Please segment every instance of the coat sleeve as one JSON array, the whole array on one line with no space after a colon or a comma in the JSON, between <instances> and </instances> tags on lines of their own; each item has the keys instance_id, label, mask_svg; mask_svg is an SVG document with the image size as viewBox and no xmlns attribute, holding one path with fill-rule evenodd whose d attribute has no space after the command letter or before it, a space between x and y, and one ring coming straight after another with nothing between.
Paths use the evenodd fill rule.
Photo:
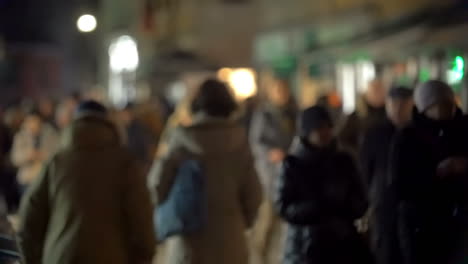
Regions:
<instances>
[{"instance_id":1,"label":"coat sleeve","mask_svg":"<svg viewBox=\"0 0 468 264\"><path fill-rule=\"evenodd\" d=\"M376 142L374 139L374 132L370 130L365 135L363 139L362 145L360 146L359 153L360 168L362 172L364 180L369 187L372 183L374 174L376 153L375 150Z\"/></svg>"},{"instance_id":2,"label":"coat sleeve","mask_svg":"<svg viewBox=\"0 0 468 264\"><path fill-rule=\"evenodd\" d=\"M342 146L348 150L352 152L353 155L357 154L359 146L359 119L356 113L353 113L345 118L339 129L338 134L338 138Z\"/></svg>"},{"instance_id":3,"label":"coat sleeve","mask_svg":"<svg viewBox=\"0 0 468 264\"><path fill-rule=\"evenodd\" d=\"M178 130L174 129L173 133L172 133L168 143L167 150L159 159L155 161L150 171L148 179L148 187L150 190L152 198L154 204L159 204L165 201L168 196L177 174L177 170L179 165L182 160L182 149L179 145L178 138Z\"/></svg>"},{"instance_id":4,"label":"coat sleeve","mask_svg":"<svg viewBox=\"0 0 468 264\"><path fill-rule=\"evenodd\" d=\"M131 254L133 258L145 261L141 263L151 262L155 252L156 245L156 241L153 223L153 209L149 193L146 187L144 174L140 166L139 167L135 161L129 167L126 179L125 190L127 190L125 194L123 204L125 221L127 224L127 234L129 238Z\"/></svg>"},{"instance_id":5,"label":"coat sleeve","mask_svg":"<svg viewBox=\"0 0 468 264\"><path fill-rule=\"evenodd\" d=\"M20 210L20 223L18 235L18 240L19 246L24 258L25 263L32 264L37 263L41 263L43 247L46 237L50 212L49 197L49 179L51 174L53 173L54 163L52 162L46 165L38 179L30 186L28 191L22 201L22 204Z\"/></svg>"},{"instance_id":6,"label":"coat sleeve","mask_svg":"<svg viewBox=\"0 0 468 264\"><path fill-rule=\"evenodd\" d=\"M246 158L246 169L242 179L240 192L240 196L241 204L248 228L252 227L256 219L259 208L263 197L262 194L262 190L257 172L255 168L254 163L253 156L247 142L246 145L246 149L247 153Z\"/></svg>"},{"instance_id":7,"label":"coat sleeve","mask_svg":"<svg viewBox=\"0 0 468 264\"><path fill-rule=\"evenodd\" d=\"M397 227L398 241L397 241L404 263L412 263L413 256L412 253L412 237L413 237L409 221L411 218L409 213L410 205L408 202L412 198L412 193L416 191L415 187L423 189L422 184L416 185L416 182L413 182L412 178L414 178L414 169L418 161L413 160L418 156L413 156L412 151L415 148L410 140L412 134L406 129L396 136L390 155L389 185L395 200L395 205L397 208Z\"/></svg>"},{"instance_id":8,"label":"coat sleeve","mask_svg":"<svg viewBox=\"0 0 468 264\"><path fill-rule=\"evenodd\" d=\"M363 217L367 210L369 205L368 200L366 189L367 189L366 185L361 176L354 160L350 155L345 155L343 158L343 167L345 168L344 172L349 174L350 180L350 189L348 193L348 196L345 202L349 205L345 211L347 213L346 217L354 220Z\"/></svg>"},{"instance_id":9,"label":"coat sleeve","mask_svg":"<svg viewBox=\"0 0 468 264\"><path fill-rule=\"evenodd\" d=\"M267 114L262 111L258 111L254 115L250 131L250 143L252 144L252 148L256 157L263 157L266 159L270 150L279 147L274 145L274 141L270 139L269 133L275 133L268 123Z\"/></svg>"},{"instance_id":10,"label":"coat sleeve","mask_svg":"<svg viewBox=\"0 0 468 264\"><path fill-rule=\"evenodd\" d=\"M28 142L28 140L25 135L20 132L20 133L15 136L14 139L11 155L12 162L16 167L20 167L24 166L33 161L32 158L34 151L34 146Z\"/></svg>"},{"instance_id":11,"label":"coat sleeve","mask_svg":"<svg viewBox=\"0 0 468 264\"><path fill-rule=\"evenodd\" d=\"M298 166L299 161L295 158L290 156L286 158L281 171L277 188L278 188L275 200L275 205L280 216L289 223L299 225L307 225L318 219L323 213L320 207L321 202L317 199L313 200L312 199L304 200L298 192L298 184L302 184L296 180L297 175L303 173Z\"/></svg>"},{"instance_id":12,"label":"coat sleeve","mask_svg":"<svg viewBox=\"0 0 468 264\"><path fill-rule=\"evenodd\" d=\"M56 130L52 127L48 127L46 131L47 131L46 134L43 139L44 140L43 145L41 148L45 155L44 159L47 160L55 154L59 148L60 142L59 136Z\"/></svg>"}]
</instances>

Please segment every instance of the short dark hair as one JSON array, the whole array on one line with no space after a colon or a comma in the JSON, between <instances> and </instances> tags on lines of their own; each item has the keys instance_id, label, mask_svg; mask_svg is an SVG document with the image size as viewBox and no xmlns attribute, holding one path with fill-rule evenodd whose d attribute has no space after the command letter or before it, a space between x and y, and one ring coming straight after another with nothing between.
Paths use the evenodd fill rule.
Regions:
<instances>
[{"instance_id":1,"label":"short dark hair","mask_svg":"<svg viewBox=\"0 0 468 264\"><path fill-rule=\"evenodd\" d=\"M26 115L29 116L35 116L42 120L43 118L42 114L41 113L37 107L35 106L33 107L32 107L28 109L27 108Z\"/></svg>"},{"instance_id":2,"label":"short dark hair","mask_svg":"<svg viewBox=\"0 0 468 264\"><path fill-rule=\"evenodd\" d=\"M195 96L192 103L191 108L192 112L195 114L199 112L203 112L211 116L217 117L221 117L225 118L230 116L237 108L237 104L227 85L220 81L213 79L208 79L201 85L199 90Z\"/></svg>"},{"instance_id":3,"label":"short dark hair","mask_svg":"<svg viewBox=\"0 0 468 264\"><path fill-rule=\"evenodd\" d=\"M108 112L105 106L93 100L90 100L82 102L75 111L75 116L79 116L89 114L106 115Z\"/></svg>"},{"instance_id":4,"label":"short dark hair","mask_svg":"<svg viewBox=\"0 0 468 264\"><path fill-rule=\"evenodd\" d=\"M411 99L413 96L413 89L412 91L409 87L403 86L394 86L396 87L392 87L388 93L388 97L392 99Z\"/></svg>"}]
</instances>

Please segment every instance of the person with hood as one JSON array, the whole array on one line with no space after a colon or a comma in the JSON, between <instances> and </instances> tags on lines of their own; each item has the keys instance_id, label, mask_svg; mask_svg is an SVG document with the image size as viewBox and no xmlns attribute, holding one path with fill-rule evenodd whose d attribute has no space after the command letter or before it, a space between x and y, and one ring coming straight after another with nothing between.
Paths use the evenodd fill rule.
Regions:
<instances>
[{"instance_id":1,"label":"person with hood","mask_svg":"<svg viewBox=\"0 0 468 264\"><path fill-rule=\"evenodd\" d=\"M276 203L276 208L280 215L289 224L286 248L283 264L330 264L351 263L362 264L371 262L371 256L366 244L357 231L354 222L365 214L367 207L367 202L365 193L357 167L350 155L338 149L333 134L333 125L331 117L323 107L316 106L306 109L302 114L299 121L298 138L284 162L279 182Z\"/></svg>"},{"instance_id":2,"label":"person with hood","mask_svg":"<svg viewBox=\"0 0 468 264\"><path fill-rule=\"evenodd\" d=\"M114 124L110 121L105 107L93 101L82 102L76 111L76 118L64 133L63 146L45 167L40 176L29 189L22 202L20 213L20 224L18 236L19 244L25 263L70 264L79 263L96 264L109 263L116 264L151 263L156 246L152 220L152 207L149 193L146 188L145 177L137 162L121 143L117 129Z\"/></svg>"},{"instance_id":3,"label":"person with hood","mask_svg":"<svg viewBox=\"0 0 468 264\"><path fill-rule=\"evenodd\" d=\"M456 104L454 93L449 85L441 81L433 80L421 84L416 90L414 99L417 109L411 125L403 129L397 136L391 160L392 185L399 205L398 216L399 241L403 257L402 263L410 264L443 263L449 264L462 263L467 260L468 232L468 197L466 191L468 187L468 130L467 121Z\"/></svg>"},{"instance_id":4,"label":"person with hood","mask_svg":"<svg viewBox=\"0 0 468 264\"><path fill-rule=\"evenodd\" d=\"M399 86L391 89L388 94L386 105L387 118L380 124L369 129L365 135L364 139L360 152L360 160L361 166L369 191L369 198L371 206L370 225L372 240L372 244L379 264L387 264L400 263L396 227L396 218L394 212L398 209L390 188L390 181L388 175L388 171L390 166L389 159L395 137L399 131L408 125L411 121L414 107L413 96L413 91L407 87Z\"/></svg>"},{"instance_id":5,"label":"person with hood","mask_svg":"<svg viewBox=\"0 0 468 264\"><path fill-rule=\"evenodd\" d=\"M284 227L274 210L273 199L275 188L274 186L278 179L280 166L288 151L295 136L297 110L287 82L283 80L276 80L272 86L267 91L268 101L255 112L251 122L250 133L250 140L255 157L257 170L258 170L264 191L265 197L259 213L259 218L255 228L255 239L254 244L257 249L260 258L263 258L265 263L277 262L280 257L279 253L283 242L281 238L284 237Z\"/></svg>"},{"instance_id":6,"label":"person with hood","mask_svg":"<svg viewBox=\"0 0 468 264\"><path fill-rule=\"evenodd\" d=\"M370 128L378 124L386 119L385 102L386 90L381 80L377 79L370 82L367 90L362 99L358 103L356 111L347 117L339 129L338 138L341 145L355 155L357 155L365 132Z\"/></svg>"},{"instance_id":7,"label":"person with hood","mask_svg":"<svg viewBox=\"0 0 468 264\"><path fill-rule=\"evenodd\" d=\"M40 113L33 110L26 117L19 132L15 135L11 155L13 165L17 167L19 171L17 176L18 182L24 189L36 179L40 172L44 163L55 153L59 144L58 136L54 128L42 119Z\"/></svg>"},{"instance_id":8,"label":"person with hood","mask_svg":"<svg viewBox=\"0 0 468 264\"><path fill-rule=\"evenodd\" d=\"M204 193L206 201L206 217L204 226L201 230L188 234L183 234L170 238L167 246L168 264L231 264L248 263L249 254L248 252L246 232L253 225L261 199L261 187L255 170L254 163L245 130L234 120L230 119L237 107L235 100L225 84L216 80L206 80L201 86L192 103L193 123L188 126L179 126L174 129L171 135L167 152L155 164L150 174L149 186L153 194L154 201L159 205L166 201L177 173L177 168L189 157L196 160L201 164L204 183Z\"/></svg>"}]
</instances>

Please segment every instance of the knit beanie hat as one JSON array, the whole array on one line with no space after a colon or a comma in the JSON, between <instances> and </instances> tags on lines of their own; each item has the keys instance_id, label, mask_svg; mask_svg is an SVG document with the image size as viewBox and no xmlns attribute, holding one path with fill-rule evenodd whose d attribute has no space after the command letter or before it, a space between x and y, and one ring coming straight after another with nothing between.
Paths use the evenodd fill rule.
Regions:
<instances>
[{"instance_id":1,"label":"knit beanie hat","mask_svg":"<svg viewBox=\"0 0 468 264\"><path fill-rule=\"evenodd\" d=\"M388 93L388 97L392 99L409 99L413 97L413 90L405 86L397 86L392 88L391 88Z\"/></svg>"},{"instance_id":2,"label":"knit beanie hat","mask_svg":"<svg viewBox=\"0 0 468 264\"><path fill-rule=\"evenodd\" d=\"M81 118L87 116L97 116L104 117L106 116L108 112L106 108L101 104L95 101L91 100L82 103L78 106L75 112L75 119Z\"/></svg>"},{"instance_id":3,"label":"knit beanie hat","mask_svg":"<svg viewBox=\"0 0 468 264\"><path fill-rule=\"evenodd\" d=\"M435 104L441 102L453 100L455 99L454 93L450 86L444 82L436 80L432 80L421 84L416 90L414 98L416 106L419 112L422 113Z\"/></svg>"},{"instance_id":4,"label":"knit beanie hat","mask_svg":"<svg viewBox=\"0 0 468 264\"><path fill-rule=\"evenodd\" d=\"M333 126L333 122L329 113L324 107L319 106L315 106L307 109L303 111L299 119L298 124L298 130L299 136L304 137L308 137L311 132L325 125Z\"/></svg>"}]
</instances>

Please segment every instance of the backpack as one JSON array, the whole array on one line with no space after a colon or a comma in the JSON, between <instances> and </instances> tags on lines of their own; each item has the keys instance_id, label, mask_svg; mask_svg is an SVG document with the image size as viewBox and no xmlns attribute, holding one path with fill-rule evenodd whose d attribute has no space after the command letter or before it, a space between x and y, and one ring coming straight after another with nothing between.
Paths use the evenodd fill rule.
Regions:
<instances>
[{"instance_id":1,"label":"backpack","mask_svg":"<svg viewBox=\"0 0 468 264\"><path fill-rule=\"evenodd\" d=\"M178 169L175 179L167 199L155 209L154 216L156 234L159 241L163 241L173 236L188 234L200 231L204 228L206 221L205 182L203 171L199 161L190 159L182 162Z\"/></svg>"}]
</instances>

